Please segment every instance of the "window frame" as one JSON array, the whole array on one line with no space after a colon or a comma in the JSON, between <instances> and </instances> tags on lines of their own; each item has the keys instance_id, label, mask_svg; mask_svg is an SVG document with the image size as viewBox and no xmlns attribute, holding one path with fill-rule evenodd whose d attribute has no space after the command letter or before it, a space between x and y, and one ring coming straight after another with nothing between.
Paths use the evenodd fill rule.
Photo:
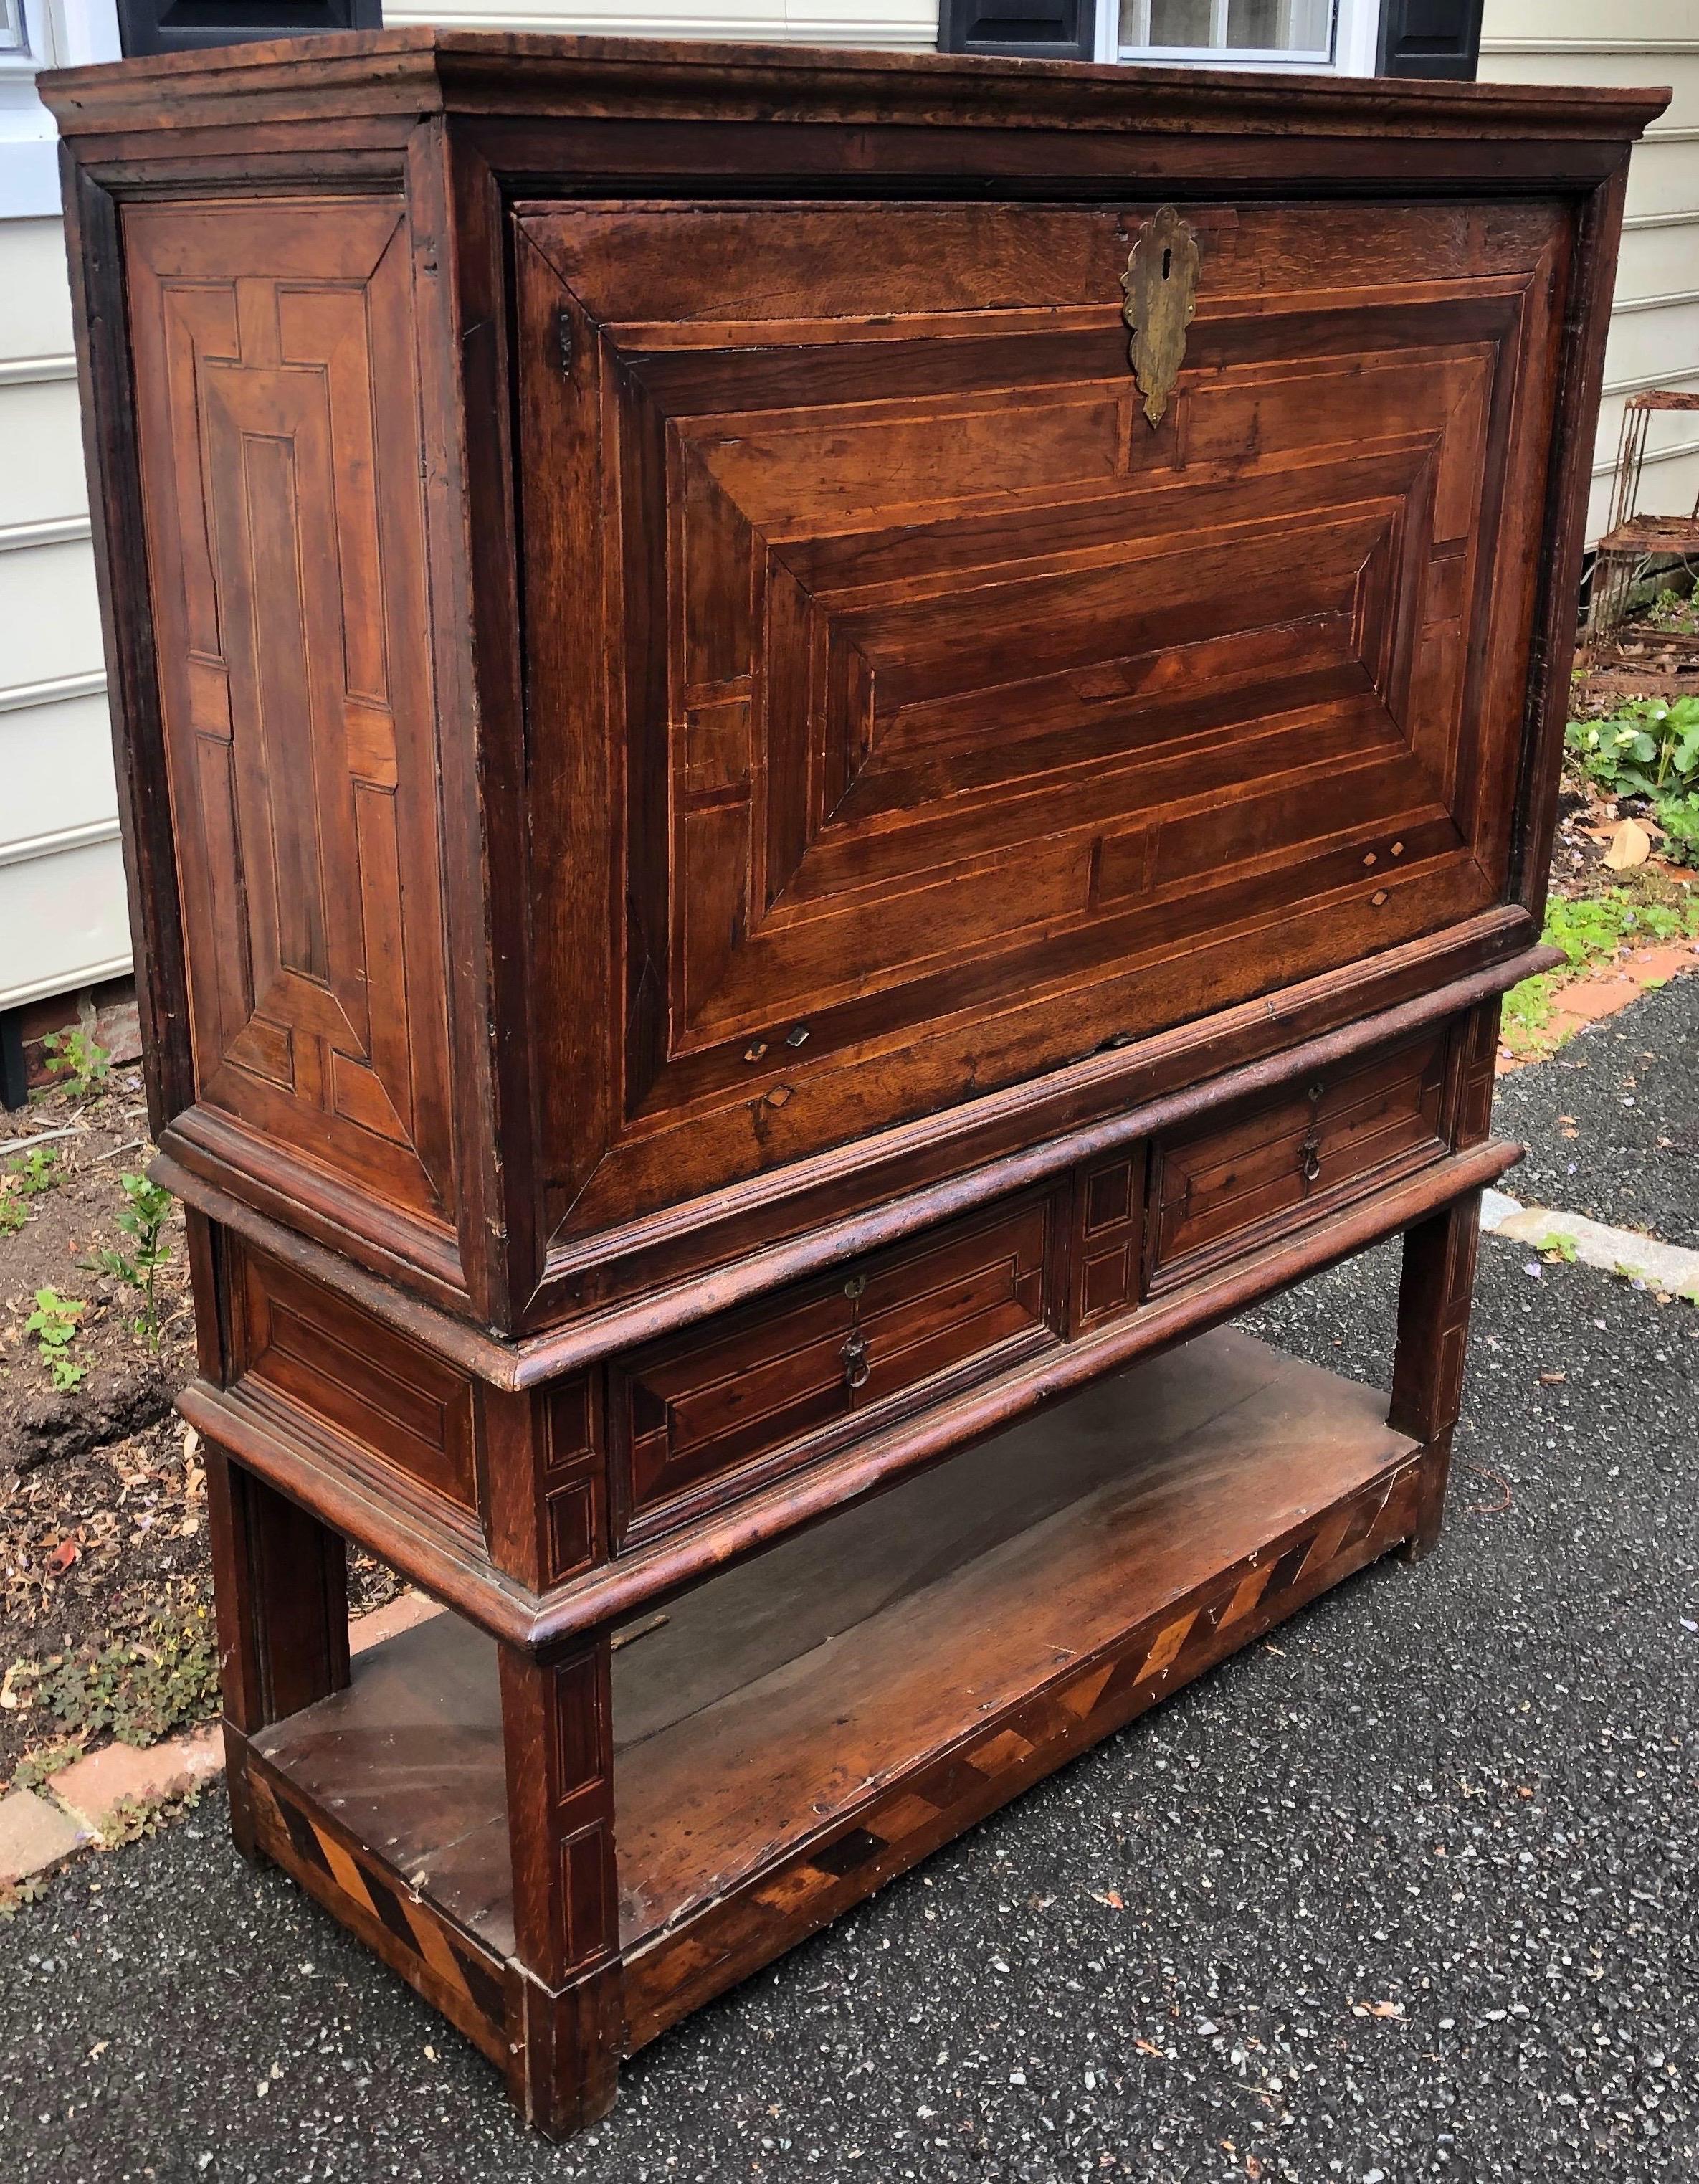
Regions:
<instances>
[{"instance_id":1,"label":"window frame","mask_svg":"<svg viewBox=\"0 0 1699 2184\"><path fill-rule=\"evenodd\" d=\"M1290 57L1262 49L1217 47L1180 49L1160 47L1122 48L1119 37L1120 0L1098 0L1095 58L1100 62L1127 66L1171 66L1227 68L1264 73L1373 75L1376 70L1381 0L1334 0L1331 57L1323 62L1306 54ZM1226 0L1211 0L1224 16Z\"/></svg>"},{"instance_id":2,"label":"window frame","mask_svg":"<svg viewBox=\"0 0 1699 2184\"><path fill-rule=\"evenodd\" d=\"M44 70L119 58L114 0L0 0L11 42L0 44L0 220L58 216L61 209L57 134L53 122L36 93L36 76Z\"/></svg>"}]
</instances>

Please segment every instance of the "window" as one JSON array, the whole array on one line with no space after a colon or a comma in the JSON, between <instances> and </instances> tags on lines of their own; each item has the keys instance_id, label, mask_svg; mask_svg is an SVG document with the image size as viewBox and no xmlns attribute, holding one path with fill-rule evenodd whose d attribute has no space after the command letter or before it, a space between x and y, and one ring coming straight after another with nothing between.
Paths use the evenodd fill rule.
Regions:
<instances>
[{"instance_id":1,"label":"window","mask_svg":"<svg viewBox=\"0 0 1699 2184\"><path fill-rule=\"evenodd\" d=\"M1334 65L1335 0L1119 0L1118 57L1124 60L1272 64L1325 69Z\"/></svg>"},{"instance_id":2,"label":"window","mask_svg":"<svg viewBox=\"0 0 1699 2184\"><path fill-rule=\"evenodd\" d=\"M123 53L127 56L165 53L253 40L265 40L380 26L381 0L116 0Z\"/></svg>"},{"instance_id":3,"label":"window","mask_svg":"<svg viewBox=\"0 0 1699 2184\"><path fill-rule=\"evenodd\" d=\"M0 56L22 56L29 53L29 43L23 16L22 0L0 0Z\"/></svg>"}]
</instances>

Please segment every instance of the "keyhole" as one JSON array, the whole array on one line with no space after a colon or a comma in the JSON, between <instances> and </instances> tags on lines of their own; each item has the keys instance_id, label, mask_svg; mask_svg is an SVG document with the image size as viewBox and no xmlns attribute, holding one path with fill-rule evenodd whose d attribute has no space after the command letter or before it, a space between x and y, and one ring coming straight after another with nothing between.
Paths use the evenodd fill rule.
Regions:
<instances>
[{"instance_id":1,"label":"keyhole","mask_svg":"<svg viewBox=\"0 0 1699 2184\"><path fill-rule=\"evenodd\" d=\"M1166 281L1170 277L1172 261L1172 248L1165 248L1163 254L1161 268L1161 277Z\"/></svg>"}]
</instances>

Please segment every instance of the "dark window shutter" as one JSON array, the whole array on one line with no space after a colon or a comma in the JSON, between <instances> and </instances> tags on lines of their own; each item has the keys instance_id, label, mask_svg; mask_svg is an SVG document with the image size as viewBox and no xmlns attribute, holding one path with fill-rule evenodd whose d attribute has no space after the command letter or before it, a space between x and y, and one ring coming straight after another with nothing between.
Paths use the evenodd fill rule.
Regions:
<instances>
[{"instance_id":1,"label":"dark window shutter","mask_svg":"<svg viewBox=\"0 0 1699 2184\"><path fill-rule=\"evenodd\" d=\"M1095 14L1093 0L940 0L939 46L940 51L1052 59L1091 59L1095 47Z\"/></svg>"},{"instance_id":2,"label":"dark window shutter","mask_svg":"<svg viewBox=\"0 0 1699 2184\"><path fill-rule=\"evenodd\" d=\"M382 26L382 0L116 0L122 53L127 57L173 53L197 47Z\"/></svg>"},{"instance_id":3,"label":"dark window shutter","mask_svg":"<svg viewBox=\"0 0 1699 2184\"><path fill-rule=\"evenodd\" d=\"M1477 73L1484 0L1384 0L1378 66L1379 75L1473 81Z\"/></svg>"}]
</instances>

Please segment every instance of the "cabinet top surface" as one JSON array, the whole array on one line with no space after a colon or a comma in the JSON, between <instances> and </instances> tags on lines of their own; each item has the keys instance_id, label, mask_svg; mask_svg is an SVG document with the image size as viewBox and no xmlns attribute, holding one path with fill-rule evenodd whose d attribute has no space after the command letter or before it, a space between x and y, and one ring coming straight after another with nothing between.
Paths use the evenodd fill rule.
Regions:
<instances>
[{"instance_id":1,"label":"cabinet top surface","mask_svg":"<svg viewBox=\"0 0 1699 2184\"><path fill-rule=\"evenodd\" d=\"M180 128L187 114L210 122L439 111L527 116L646 113L659 116L925 122L931 125L1148 130L1204 135L1632 139L1666 107L1668 89L1461 84L734 44L482 31L421 26L231 46L42 74L38 84L64 136Z\"/></svg>"}]
</instances>

